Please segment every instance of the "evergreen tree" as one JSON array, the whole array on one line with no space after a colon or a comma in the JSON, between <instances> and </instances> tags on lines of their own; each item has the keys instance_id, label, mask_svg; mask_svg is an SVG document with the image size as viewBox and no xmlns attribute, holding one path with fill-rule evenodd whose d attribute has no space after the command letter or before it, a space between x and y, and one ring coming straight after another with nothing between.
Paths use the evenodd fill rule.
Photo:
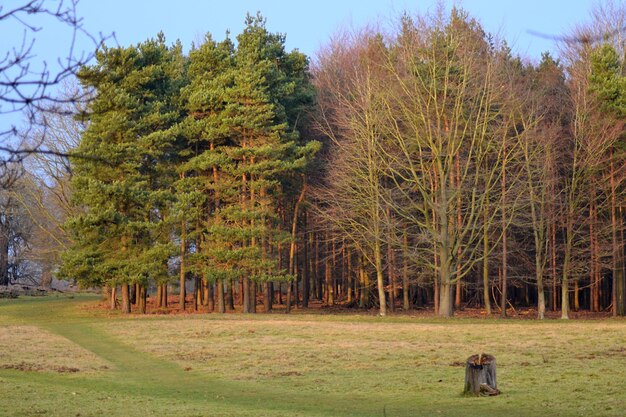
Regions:
<instances>
[{"instance_id":1,"label":"evergreen tree","mask_svg":"<svg viewBox=\"0 0 626 417\"><path fill-rule=\"evenodd\" d=\"M183 124L189 147L187 161L181 168L180 186L185 188L189 202L185 206L187 211L181 224L189 241L193 241L192 252L186 258L185 267L210 286L217 282L218 311L224 312L224 281L244 280L244 311L255 312L255 283L284 279L288 277L278 266L270 246L289 237L279 229L281 225L276 213L283 182L292 178L295 170L305 167L307 158L316 150L316 144L297 146L297 124L306 108L311 105L312 92L308 78L308 62L304 55L296 51L288 54L284 49L284 36L267 32L264 18L247 16L245 29L237 38L237 48L228 37L218 44L208 35L204 44L191 52L189 67L190 84L184 91L185 107L189 115Z\"/></svg>"},{"instance_id":2,"label":"evergreen tree","mask_svg":"<svg viewBox=\"0 0 626 417\"><path fill-rule=\"evenodd\" d=\"M70 227L74 234L75 246L65 254L62 275L77 279L85 285L122 285L122 311L130 312L129 284L140 284L140 309L145 312L145 288L151 278L162 280L167 276L167 264L173 250L168 238L168 224L166 218L172 197L170 192L172 159L177 142L174 128L181 114L176 105L176 98L182 72L182 53L180 45L167 48L163 34L159 34L157 38L129 48L105 48L97 53L97 64L81 69L78 77L85 88L94 90L95 97L84 115L89 124L76 151L82 157L73 159L74 177L74 203L84 208L84 213L69 220Z\"/></svg>"}]
</instances>

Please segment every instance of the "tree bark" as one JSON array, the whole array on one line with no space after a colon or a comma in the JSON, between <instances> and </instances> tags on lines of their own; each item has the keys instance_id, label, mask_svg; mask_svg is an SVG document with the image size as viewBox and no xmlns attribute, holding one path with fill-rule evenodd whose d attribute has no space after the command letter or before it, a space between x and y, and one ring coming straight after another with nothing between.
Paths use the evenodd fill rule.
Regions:
<instances>
[{"instance_id":1,"label":"tree bark","mask_svg":"<svg viewBox=\"0 0 626 417\"><path fill-rule=\"evenodd\" d=\"M193 309L194 311L198 311L198 306L199 292L201 289L201 283L200 278L196 276L195 278L194 276L194 290L192 295L193 297Z\"/></svg>"},{"instance_id":2,"label":"tree bark","mask_svg":"<svg viewBox=\"0 0 626 417\"><path fill-rule=\"evenodd\" d=\"M186 227L185 222L181 222L181 231L180 254L180 267L179 282L180 286L179 293L179 308L181 311L185 311L186 305L186 274L185 265L186 243Z\"/></svg>"},{"instance_id":3,"label":"tree bark","mask_svg":"<svg viewBox=\"0 0 626 417\"><path fill-rule=\"evenodd\" d=\"M445 207L441 207L439 214L442 228L441 233L442 239L439 246L439 294L438 315L442 317L452 317L453 311L452 293L451 288L452 284L450 270L450 245L448 231L447 215Z\"/></svg>"},{"instance_id":4,"label":"tree bark","mask_svg":"<svg viewBox=\"0 0 626 417\"><path fill-rule=\"evenodd\" d=\"M156 304L157 309L162 307L162 301L163 299L162 295L163 287L161 284L157 284Z\"/></svg>"},{"instance_id":5,"label":"tree bark","mask_svg":"<svg viewBox=\"0 0 626 417\"><path fill-rule=\"evenodd\" d=\"M305 197L307 185L305 177L303 175L303 186L300 194L296 202L294 207L294 211L292 220L290 249L289 256L289 274L295 276L295 262L296 248L297 226L298 215L299 209ZM290 298L288 301L287 312L290 312ZM290 290L292 286L290 286L288 292L289 297L291 294Z\"/></svg>"},{"instance_id":6,"label":"tree bark","mask_svg":"<svg viewBox=\"0 0 626 417\"><path fill-rule=\"evenodd\" d=\"M138 292L137 296L138 302L138 306L140 314L146 314L147 302L147 291L146 286L142 285L138 285Z\"/></svg>"},{"instance_id":7,"label":"tree bark","mask_svg":"<svg viewBox=\"0 0 626 417\"><path fill-rule=\"evenodd\" d=\"M265 313L269 313L272 309L272 299L271 288L270 283L266 281L267 282L263 282L264 298L263 297L264 307L264 311Z\"/></svg>"},{"instance_id":8,"label":"tree bark","mask_svg":"<svg viewBox=\"0 0 626 417\"><path fill-rule=\"evenodd\" d=\"M552 310L556 312L557 310L557 299L558 295L557 290L557 282L556 259L556 225L554 220L551 226L551 273L553 282L552 305Z\"/></svg>"},{"instance_id":9,"label":"tree bark","mask_svg":"<svg viewBox=\"0 0 626 417\"><path fill-rule=\"evenodd\" d=\"M249 298L250 302L250 313L256 313L257 290L257 284L256 282L251 280L249 288L250 290L250 294Z\"/></svg>"},{"instance_id":10,"label":"tree bark","mask_svg":"<svg viewBox=\"0 0 626 417\"><path fill-rule=\"evenodd\" d=\"M115 310L116 308L116 286L114 285L112 285L110 289L110 308L111 310Z\"/></svg>"},{"instance_id":11,"label":"tree bark","mask_svg":"<svg viewBox=\"0 0 626 417\"><path fill-rule=\"evenodd\" d=\"M292 281L288 281L287 283L286 302L286 313L290 313L291 312L292 298Z\"/></svg>"},{"instance_id":12,"label":"tree bark","mask_svg":"<svg viewBox=\"0 0 626 417\"><path fill-rule=\"evenodd\" d=\"M447 204L443 204L448 201L448 192L445 181L445 176L442 176L439 189L440 196L439 199L440 203L437 209L437 216L441 230L439 234L441 237L438 244L439 258L439 296L438 315L442 317L452 317L453 313L453 307L451 286L452 284L451 273L452 269L450 264L452 252L450 230L451 225L453 224L448 216Z\"/></svg>"},{"instance_id":13,"label":"tree bark","mask_svg":"<svg viewBox=\"0 0 626 417\"><path fill-rule=\"evenodd\" d=\"M407 312L410 308L409 291L408 264L408 241L407 232L404 228L403 239L403 275L402 279L403 293L403 310Z\"/></svg>"},{"instance_id":14,"label":"tree bark","mask_svg":"<svg viewBox=\"0 0 626 417\"><path fill-rule=\"evenodd\" d=\"M590 243L591 259L590 277L591 301L590 310L594 312L599 311L599 299L598 295L599 291L596 270L597 266L596 251L596 245L594 231L595 216L594 215L594 207L593 202L590 207L589 224Z\"/></svg>"},{"instance_id":15,"label":"tree bark","mask_svg":"<svg viewBox=\"0 0 626 417\"><path fill-rule=\"evenodd\" d=\"M365 269L365 261L363 255L359 255L359 269L360 283L360 287L359 308L366 308L369 306L370 288L370 280L367 272Z\"/></svg>"},{"instance_id":16,"label":"tree bark","mask_svg":"<svg viewBox=\"0 0 626 417\"><path fill-rule=\"evenodd\" d=\"M566 228L566 241L563 265L561 288L561 319L569 319L569 287L568 276L570 267L572 244L573 236L572 213L568 213L568 216Z\"/></svg>"},{"instance_id":17,"label":"tree bark","mask_svg":"<svg viewBox=\"0 0 626 417\"><path fill-rule=\"evenodd\" d=\"M122 304L121 309L122 313L127 314L131 313L130 293L130 289L128 284L123 284L121 285L122 293Z\"/></svg>"},{"instance_id":18,"label":"tree bark","mask_svg":"<svg viewBox=\"0 0 626 417\"><path fill-rule=\"evenodd\" d=\"M375 265L377 278L377 282L379 301L379 316L386 316L386 304L384 286L384 280L382 262L381 246L380 241L377 240L374 244L374 251Z\"/></svg>"},{"instance_id":19,"label":"tree bark","mask_svg":"<svg viewBox=\"0 0 626 417\"><path fill-rule=\"evenodd\" d=\"M347 255L347 290L346 294L347 298L347 303L350 304L354 301L354 279L353 275L354 273L352 265L352 258L353 254L350 248L346 251Z\"/></svg>"},{"instance_id":20,"label":"tree bark","mask_svg":"<svg viewBox=\"0 0 626 417\"><path fill-rule=\"evenodd\" d=\"M502 277L501 300L501 317L505 319L507 315L506 311L507 307L507 278L508 264L507 230L505 201L506 185L506 161L507 155L506 142L505 140L503 147L503 160L501 186L502 198L501 204L502 220Z\"/></svg>"},{"instance_id":21,"label":"tree bark","mask_svg":"<svg viewBox=\"0 0 626 417\"><path fill-rule=\"evenodd\" d=\"M626 282L623 269L621 264L620 249L618 244L617 233L616 198L613 155L613 149L611 146L610 151L610 175L611 197L611 218L612 240L612 256L613 278L613 289L612 293L613 309L613 316L624 316L626 313L626 307L625 292Z\"/></svg>"},{"instance_id":22,"label":"tree bark","mask_svg":"<svg viewBox=\"0 0 626 417\"><path fill-rule=\"evenodd\" d=\"M224 295L224 281L223 279L219 279L218 278L216 287L217 295L217 299L218 307L217 311L222 314L226 312L226 307Z\"/></svg>"},{"instance_id":23,"label":"tree bark","mask_svg":"<svg viewBox=\"0 0 626 417\"><path fill-rule=\"evenodd\" d=\"M0 285L4 286L9 285L9 243L9 234L8 225L0 219Z\"/></svg>"},{"instance_id":24,"label":"tree bark","mask_svg":"<svg viewBox=\"0 0 626 417\"><path fill-rule=\"evenodd\" d=\"M332 277L331 259L329 255L328 246L328 241L327 241L326 245L327 251L326 249L325 270L325 287L324 296L326 304L330 305L334 304L333 292L332 285L332 280L331 275ZM329 235L327 234L327 240Z\"/></svg>"},{"instance_id":25,"label":"tree bark","mask_svg":"<svg viewBox=\"0 0 626 417\"><path fill-rule=\"evenodd\" d=\"M226 302L229 310L234 310L234 304L235 292L234 294L235 289L234 280L230 278L228 288L226 294Z\"/></svg>"},{"instance_id":26,"label":"tree bark","mask_svg":"<svg viewBox=\"0 0 626 417\"><path fill-rule=\"evenodd\" d=\"M392 314L395 310L395 274L393 262L393 251L392 247L389 242L387 245L387 266L388 270L389 292L389 309Z\"/></svg>"},{"instance_id":27,"label":"tree bark","mask_svg":"<svg viewBox=\"0 0 626 417\"><path fill-rule=\"evenodd\" d=\"M487 205L485 205L483 211L483 272L483 297L485 309L487 314L489 315L492 313L491 306L489 278L489 237L488 218Z\"/></svg>"},{"instance_id":28,"label":"tree bark","mask_svg":"<svg viewBox=\"0 0 626 417\"><path fill-rule=\"evenodd\" d=\"M457 194L457 221L456 225L457 229L457 234L460 234L462 227L461 195L461 184L460 161L460 156L458 151L455 157L456 180L455 182ZM460 274L461 266L460 261L462 250L460 245L458 245L457 254L457 276L455 296L455 309L460 309L462 298L461 296L462 282Z\"/></svg>"},{"instance_id":29,"label":"tree bark","mask_svg":"<svg viewBox=\"0 0 626 417\"><path fill-rule=\"evenodd\" d=\"M501 392L497 389L496 368L496 360L494 356L486 354L471 355L466 361L465 374L464 394L477 396L482 395L486 395L490 396L499 394Z\"/></svg>"},{"instance_id":30,"label":"tree bark","mask_svg":"<svg viewBox=\"0 0 626 417\"><path fill-rule=\"evenodd\" d=\"M305 210L303 217L304 226L303 241L303 245L302 249L303 253L303 265L302 272L303 270L302 293L302 308L304 309L308 308L309 300L310 296L309 253L309 243L307 238L308 234L307 229L307 213Z\"/></svg>"},{"instance_id":31,"label":"tree bark","mask_svg":"<svg viewBox=\"0 0 626 417\"><path fill-rule=\"evenodd\" d=\"M201 283L201 289L200 293L199 302L204 306L206 306L212 309L209 305L213 298L212 291L213 287L213 283L212 283L207 279L203 279Z\"/></svg>"},{"instance_id":32,"label":"tree bark","mask_svg":"<svg viewBox=\"0 0 626 417\"><path fill-rule=\"evenodd\" d=\"M250 295L250 280L247 276L243 279L242 290L242 295L243 313L250 313L251 311L250 304L251 306Z\"/></svg>"}]
</instances>

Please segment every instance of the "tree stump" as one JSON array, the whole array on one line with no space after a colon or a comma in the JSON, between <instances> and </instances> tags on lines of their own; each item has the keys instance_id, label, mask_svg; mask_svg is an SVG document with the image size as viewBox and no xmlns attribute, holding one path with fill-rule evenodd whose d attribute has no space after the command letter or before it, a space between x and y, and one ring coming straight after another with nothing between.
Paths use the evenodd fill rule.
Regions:
<instances>
[{"instance_id":1,"label":"tree stump","mask_svg":"<svg viewBox=\"0 0 626 417\"><path fill-rule=\"evenodd\" d=\"M501 393L497 388L496 373L496 360L494 356L485 353L470 356L466 361L464 394L478 396L493 396Z\"/></svg>"}]
</instances>

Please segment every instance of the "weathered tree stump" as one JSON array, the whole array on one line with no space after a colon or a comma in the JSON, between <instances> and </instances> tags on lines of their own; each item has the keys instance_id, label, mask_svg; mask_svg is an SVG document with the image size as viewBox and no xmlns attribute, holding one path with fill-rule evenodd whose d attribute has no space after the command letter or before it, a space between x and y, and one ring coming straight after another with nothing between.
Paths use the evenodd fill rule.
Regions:
<instances>
[{"instance_id":1,"label":"weathered tree stump","mask_svg":"<svg viewBox=\"0 0 626 417\"><path fill-rule=\"evenodd\" d=\"M497 388L496 373L496 360L494 356L485 353L470 356L466 361L464 394L478 396L491 396L501 394Z\"/></svg>"}]
</instances>

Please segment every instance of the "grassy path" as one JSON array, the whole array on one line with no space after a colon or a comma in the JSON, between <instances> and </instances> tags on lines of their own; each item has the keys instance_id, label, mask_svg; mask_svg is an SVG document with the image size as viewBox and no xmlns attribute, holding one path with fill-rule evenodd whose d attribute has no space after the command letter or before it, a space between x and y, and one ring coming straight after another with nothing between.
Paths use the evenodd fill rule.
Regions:
<instances>
[{"instance_id":1,"label":"grassy path","mask_svg":"<svg viewBox=\"0 0 626 417\"><path fill-rule=\"evenodd\" d=\"M584 321L549 321L451 320L312 315L220 315L124 317L93 308L96 297L81 296L73 299L48 297L0 301L0 416L225 416L231 417L348 416L460 416L624 416L626 401L626 320ZM492 398L465 398L460 395L464 369L457 362L477 350L492 353L498 357L498 380L504 395ZM52 366L39 371L1 368L22 350L37 353L41 349L42 362L69 361L61 356L74 356L78 367L90 361L101 364L77 373L56 372ZM37 338L66 347L49 352L37 344ZM11 331L22 332L21 338L11 337ZM4 352L17 352L13 357Z\"/></svg>"},{"instance_id":2,"label":"grassy path","mask_svg":"<svg viewBox=\"0 0 626 417\"><path fill-rule=\"evenodd\" d=\"M10 381L15 391L26 391L38 396L39 409L34 410L21 398L9 407L0 407L0 415L108 415L148 415L249 416L332 415L342 408L341 415L350 416L371 415L372 410L355 405L349 409L343 407L346 399L341 395L333 395L277 391L267 386L252 382L217 379L201 372L184 370L179 364L149 355L102 331L99 325L104 319L81 312L80 308L86 301L83 296L76 299L54 299L36 298L14 301L9 305L0 305L0 317L5 324L33 325L63 337L102 358L111 365L109 369L96 375L64 374L45 372L26 372L14 370L0 370L0 388ZM127 319L110 319L117 325L124 326ZM12 403L6 395L0 402Z\"/></svg>"}]
</instances>

